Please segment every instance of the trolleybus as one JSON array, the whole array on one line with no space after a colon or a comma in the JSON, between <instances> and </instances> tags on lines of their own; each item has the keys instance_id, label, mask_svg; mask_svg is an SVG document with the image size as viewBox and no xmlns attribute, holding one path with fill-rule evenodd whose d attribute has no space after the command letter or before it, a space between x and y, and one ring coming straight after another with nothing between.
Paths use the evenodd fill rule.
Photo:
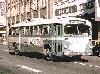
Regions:
<instances>
[{"instance_id":1,"label":"trolleybus","mask_svg":"<svg viewBox=\"0 0 100 74\"><path fill-rule=\"evenodd\" d=\"M64 57L62 56L66 55L65 56L84 55L91 55L92 51L92 28L91 23L87 20L73 17L65 18L64 17L62 18L44 19L36 19L34 18L30 21L32 22L23 22L18 24L12 25L12 26L9 30L8 45L9 49L9 53L19 54L17 53L22 52L31 52L29 51L41 53L45 55L45 58L50 59L54 56Z\"/></svg>"}]
</instances>

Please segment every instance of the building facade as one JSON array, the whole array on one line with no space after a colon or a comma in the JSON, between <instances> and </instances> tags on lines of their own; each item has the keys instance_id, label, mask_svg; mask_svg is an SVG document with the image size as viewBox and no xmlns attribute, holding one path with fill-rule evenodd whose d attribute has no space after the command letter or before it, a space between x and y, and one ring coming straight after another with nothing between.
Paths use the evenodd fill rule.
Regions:
<instances>
[{"instance_id":1,"label":"building facade","mask_svg":"<svg viewBox=\"0 0 100 74\"><path fill-rule=\"evenodd\" d=\"M18 23L19 23L23 21L29 21L33 18L50 18L51 16L52 11L49 9L51 9L50 5L52 4L50 0L6 0L6 15L7 23L8 27L12 27L10 26Z\"/></svg>"},{"instance_id":2,"label":"building facade","mask_svg":"<svg viewBox=\"0 0 100 74\"><path fill-rule=\"evenodd\" d=\"M57 16L62 16L60 15L66 14L66 16L81 16L87 14L91 14L95 12L95 1L93 0L55 0L54 7L54 15Z\"/></svg>"}]
</instances>

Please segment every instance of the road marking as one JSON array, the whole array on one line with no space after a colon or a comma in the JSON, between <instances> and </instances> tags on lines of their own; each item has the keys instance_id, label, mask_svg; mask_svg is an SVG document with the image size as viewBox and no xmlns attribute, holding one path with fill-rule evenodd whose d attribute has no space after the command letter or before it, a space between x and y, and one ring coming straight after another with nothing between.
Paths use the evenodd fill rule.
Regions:
<instances>
[{"instance_id":1,"label":"road marking","mask_svg":"<svg viewBox=\"0 0 100 74\"><path fill-rule=\"evenodd\" d=\"M3 50L6 51L10 51L8 50Z\"/></svg>"},{"instance_id":2,"label":"road marking","mask_svg":"<svg viewBox=\"0 0 100 74\"><path fill-rule=\"evenodd\" d=\"M95 66L93 67L99 68L99 66Z\"/></svg>"},{"instance_id":3,"label":"road marking","mask_svg":"<svg viewBox=\"0 0 100 74\"><path fill-rule=\"evenodd\" d=\"M23 65L17 65L17 66L22 68L25 69L35 72L40 73L38 72L43 72L41 70L33 69Z\"/></svg>"},{"instance_id":4,"label":"road marking","mask_svg":"<svg viewBox=\"0 0 100 74\"><path fill-rule=\"evenodd\" d=\"M89 65L91 67L94 65Z\"/></svg>"},{"instance_id":5,"label":"road marking","mask_svg":"<svg viewBox=\"0 0 100 74\"><path fill-rule=\"evenodd\" d=\"M83 65L87 65L83 63L79 63L79 64L85 66Z\"/></svg>"},{"instance_id":6,"label":"road marking","mask_svg":"<svg viewBox=\"0 0 100 74\"><path fill-rule=\"evenodd\" d=\"M75 64L79 62L74 62Z\"/></svg>"},{"instance_id":7,"label":"road marking","mask_svg":"<svg viewBox=\"0 0 100 74\"><path fill-rule=\"evenodd\" d=\"M87 65L83 63L82 65Z\"/></svg>"},{"instance_id":8,"label":"road marking","mask_svg":"<svg viewBox=\"0 0 100 74\"><path fill-rule=\"evenodd\" d=\"M79 63L81 65L84 63Z\"/></svg>"},{"instance_id":9,"label":"road marking","mask_svg":"<svg viewBox=\"0 0 100 74\"><path fill-rule=\"evenodd\" d=\"M90 68L91 67L100 68L99 66L95 65L90 65L92 64L89 65L87 64ZM73 63L81 65L85 66L83 65L87 65L83 63L73 62Z\"/></svg>"}]
</instances>

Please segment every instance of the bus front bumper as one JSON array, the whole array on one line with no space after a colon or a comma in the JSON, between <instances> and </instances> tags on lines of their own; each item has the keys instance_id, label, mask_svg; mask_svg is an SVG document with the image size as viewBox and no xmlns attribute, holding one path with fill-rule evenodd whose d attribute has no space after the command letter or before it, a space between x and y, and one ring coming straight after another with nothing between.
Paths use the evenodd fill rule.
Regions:
<instances>
[{"instance_id":1,"label":"bus front bumper","mask_svg":"<svg viewBox=\"0 0 100 74\"><path fill-rule=\"evenodd\" d=\"M64 52L64 55L68 56L81 55L92 55L92 52L72 52L68 51L70 52Z\"/></svg>"}]
</instances>

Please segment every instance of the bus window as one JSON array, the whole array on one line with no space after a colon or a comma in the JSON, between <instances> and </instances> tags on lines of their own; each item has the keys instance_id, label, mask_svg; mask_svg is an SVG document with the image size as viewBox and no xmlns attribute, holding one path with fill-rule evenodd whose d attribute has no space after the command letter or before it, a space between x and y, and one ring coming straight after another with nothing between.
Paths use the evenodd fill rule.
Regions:
<instances>
[{"instance_id":1,"label":"bus window","mask_svg":"<svg viewBox=\"0 0 100 74\"><path fill-rule=\"evenodd\" d=\"M33 33L33 35L37 35L37 26L34 26Z\"/></svg>"},{"instance_id":2,"label":"bus window","mask_svg":"<svg viewBox=\"0 0 100 74\"><path fill-rule=\"evenodd\" d=\"M43 33L43 26L39 26L39 35L42 35Z\"/></svg>"},{"instance_id":3,"label":"bus window","mask_svg":"<svg viewBox=\"0 0 100 74\"><path fill-rule=\"evenodd\" d=\"M30 35L33 35L33 26L30 26Z\"/></svg>"},{"instance_id":4,"label":"bus window","mask_svg":"<svg viewBox=\"0 0 100 74\"><path fill-rule=\"evenodd\" d=\"M22 36L25 35L24 30L25 27L21 27L20 30L21 30L21 34Z\"/></svg>"},{"instance_id":5,"label":"bus window","mask_svg":"<svg viewBox=\"0 0 100 74\"><path fill-rule=\"evenodd\" d=\"M78 29L80 33L81 34L85 33L89 34L89 26L84 25L80 25L79 27L78 25Z\"/></svg>"},{"instance_id":6,"label":"bus window","mask_svg":"<svg viewBox=\"0 0 100 74\"><path fill-rule=\"evenodd\" d=\"M56 46L56 42L55 44L55 52L58 52L56 50L57 50Z\"/></svg>"},{"instance_id":7,"label":"bus window","mask_svg":"<svg viewBox=\"0 0 100 74\"><path fill-rule=\"evenodd\" d=\"M25 27L25 35L29 35L29 27L27 27L29 26Z\"/></svg>"},{"instance_id":8,"label":"bus window","mask_svg":"<svg viewBox=\"0 0 100 74\"><path fill-rule=\"evenodd\" d=\"M48 27L44 28L44 35L48 34L48 28L46 28Z\"/></svg>"},{"instance_id":9,"label":"bus window","mask_svg":"<svg viewBox=\"0 0 100 74\"><path fill-rule=\"evenodd\" d=\"M66 25L64 26L64 30L65 34L78 34L77 25L73 25L69 24L71 25Z\"/></svg>"},{"instance_id":10,"label":"bus window","mask_svg":"<svg viewBox=\"0 0 100 74\"><path fill-rule=\"evenodd\" d=\"M16 28L15 30L15 34L18 35L19 35L19 28Z\"/></svg>"},{"instance_id":11,"label":"bus window","mask_svg":"<svg viewBox=\"0 0 100 74\"><path fill-rule=\"evenodd\" d=\"M15 28L12 28L12 35L15 35Z\"/></svg>"},{"instance_id":12,"label":"bus window","mask_svg":"<svg viewBox=\"0 0 100 74\"><path fill-rule=\"evenodd\" d=\"M44 35L51 35L52 30L51 25L52 24L48 24L43 27L43 31Z\"/></svg>"},{"instance_id":13,"label":"bus window","mask_svg":"<svg viewBox=\"0 0 100 74\"><path fill-rule=\"evenodd\" d=\"M60 52L61 48L59 42L58 45L58 52Z\"/></svg>"},{"instance_id":14,"label":"bus window","mask_svg":"<svg viewBox=\"0 0 100 74\"><path fill-rule=\"evenodd\" d=\"M58 28L58 35L61 35L61 29L59 25Z\"/></svg>"},{"instance_id":15,"label":"bus window","mask_svg":"<svg viewBox=\"0 0 100 74\"><path fill-rule=\"evenodd\" d=\"M61 45L61 53L62 51L62 43Z\"/></svg>"},{"instance_id":16,"label":"bus window","mask_svg":"<svg viewBox=\"0 0 100 74\"><path fill-rule=\"evenodd\" d=\"M89 35L90 31L89 29L90 27L86 25L80 24L74 24L76 25L69 24L71 25L66 25L64 26L64 30L65 34L84 34L82 35L86 34L84 35Z\"/></svg>"},{"instance_id":17,"label":"bus window","mask_svg":"<svg viewBox=\"0 0 100 74\"><path fill-rule=\"evenodd\" d=\"M11 35L11 29L9 29L9 35Z\"/></svg>"}]
</instances>

